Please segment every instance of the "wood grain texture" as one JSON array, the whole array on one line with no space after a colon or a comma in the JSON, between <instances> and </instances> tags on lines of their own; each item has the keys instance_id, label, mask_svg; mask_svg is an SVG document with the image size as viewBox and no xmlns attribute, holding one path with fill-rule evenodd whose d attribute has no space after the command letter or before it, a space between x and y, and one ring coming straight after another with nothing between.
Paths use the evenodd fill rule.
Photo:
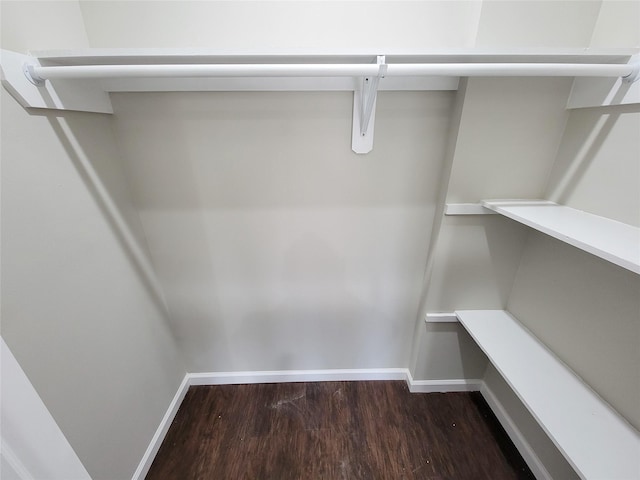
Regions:
<instances>
[{"instance_id":1,"label":"wood grain texture","mask_svg":"<svg viewBox=\"0 0 640 480\"><path fill-rule=\"evenodd\" d=\"M186 396L146 478L150 480L187 479L430 479L535 479L530 472L479 393L411 394L403 381L366 381L206 386L191 387Z\"/></svg>"}]
</instances>

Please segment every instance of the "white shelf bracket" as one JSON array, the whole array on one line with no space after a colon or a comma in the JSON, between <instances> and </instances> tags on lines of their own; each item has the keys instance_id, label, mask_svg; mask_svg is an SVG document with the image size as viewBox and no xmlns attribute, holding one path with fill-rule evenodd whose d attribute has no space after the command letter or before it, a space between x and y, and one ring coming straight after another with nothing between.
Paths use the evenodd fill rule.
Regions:
<instances>
[{"instance_id":1,"label":"white shelf bracket","mask_svg":"<svg viewBox=\"0 0 640 480\"><path fill-rule=\"evenodd\" d=\"M567 105L567 109L622 105L640 104L640 68L640 54L635 54L629 60L627 65L632 67L631 73L617 78L579 77L575 78L570 94Z\"/></svg>"},{"instance_id":2,"label":"white shelf bracket","mask_svg":"<svg viewBox=\"0 0 640 480\"><path fill-rule=\"evenodd\" d=\"M5 88L23 107L82 111L104 113L113 113L112 107L108 94L95 82L78 79L67 79L52 81L42 79L34 72L34 68L40 67L39 61L33 57L6 50L0 50L0 66L1 82Z\"/></svg>"},{"instance_id":3,"label":"white shelf bracket","mask_svg":"<svg viewBox=\"0 0 640 480\"><path fill-rule=\"evenodd\" d=\"M28 81L34 85L39 87L44 85L45 79L42 78L35 73L34 69L36 65L30 62L25 62L22 66L23 72Z\"/></svg>"},{"instance_id":4,"label":"white shelf bracket","mask_svg":"<svg viewBox=\"0 0 640 480\"><path fill-rule=\"evenodd\" d=\"M459 321L456 312L428 312L425 316L425 321L427 324L432 323L458 323Z\"/></svg>"},{"instance_id":5,"label":"white shelf bracket","mask_svg":"<svg viewBox=\"0 0 640 480\"><path fill-rule=\"evenodd\" d=\"M445 214L447 216L470 215L494 215L497 213L479 203L446 203Z\"/></svg>"},{"instance_id":6,"label":"white shelf bracket","mask_svg":"<svg viewBox=\"0 0 640 480\"><path fill-rule=\"evenodd\" d=\"M633 66L633 70L629 75L622 77L622 83L633 83L640 80L640 55L634 55L631 59L629 63Z\"/></svg>"},{"instance_id":7,"label":"white shelf bracket","mask_svg":"<svg viewBox=\"0 0 640 480\"><path fill-rule=\"evenodd\" d=\"M385 56L377 56L378 72L376 76L363 77L360 88L354 91L353 121L352 128L352 149L355 153L362 154L369 153L373 147L373 139L375 115L375 108L377 97L377 93L380 79L384 77L387 71L388 66L385 61Z\"/></svg>"}]
</instances>

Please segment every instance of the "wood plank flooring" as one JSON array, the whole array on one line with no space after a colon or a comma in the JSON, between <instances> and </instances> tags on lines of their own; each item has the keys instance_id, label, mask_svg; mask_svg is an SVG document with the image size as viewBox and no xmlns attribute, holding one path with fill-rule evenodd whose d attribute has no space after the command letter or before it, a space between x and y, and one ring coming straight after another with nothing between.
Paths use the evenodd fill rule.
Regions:
<instances>
[{"instance_id":1,"label":"wood plank flooring","mask_svg":"<svg viewBox=\"0 0 640 480\"><path fill-rule=\"evenodd\" d=\"M428 479L433 480L474 479L535 479L530 472L479 393L411 394L403 381L373 381L206 386L191 387L186 396L147 476L147 480L190 479L275 479Z\"/></svg>"}]
</instances>

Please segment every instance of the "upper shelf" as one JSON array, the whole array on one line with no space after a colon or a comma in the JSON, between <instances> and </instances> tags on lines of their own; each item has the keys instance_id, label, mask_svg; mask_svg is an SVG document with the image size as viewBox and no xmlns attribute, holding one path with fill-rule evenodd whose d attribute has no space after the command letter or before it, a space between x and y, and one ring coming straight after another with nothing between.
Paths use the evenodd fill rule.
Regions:
<instances>
[{"instance_id":1,"label":"upper shelf","mask_svg":"<svg viewBox=\"0 0 640 480\"><path fill-rule=\"evenodd\" d=\"M481 202L483 206L505 216L544 233L636 273L640 274L640 228L547 201L540 201L522 200L518 201L498 200L489 200Z\"/></svg>"},{"instance_id":2,"label":"upper shelf","mask_svg":"<svg viewBox=\"0 0 640 480\"><path fill-rule=\"evenodd\" d=\"M108 113L113 112L108 92L245 91L353 91L352 149L357 153L368 153L372 148L377 90L419 91L430 90L457 90L459 77L570 77L596 81L596 88L589 82L584 88L575 88L571 96L581 95L578 106L601 102L629 103L640 102L640 60L637 49L593 50L586 49L500 50L469 49L421 51L402 50L398 51L347 50L337 51L266 49L262 51L209 49L205 50L151 49L83 49L42 52L27 55L1 50L0 65L3 86L25 107Z\"/></svg>"},{"instance_id":3,"label":"upper shelf","mask_svg":"<svg viewBox=\"0 0 640 480\"><path fill-rule=\"evenodd\" d=\"M431 50L387 49L383 51L371 49L345 49L341 50L297 49L232 50L228 49L177 49L167 48L120 49L100 48L96 49L40 50L30 52L31 56L38 59L42 64L75 65L135 63L209 63L228 62L263 63L347 63L375 63L377 55L385 55L388 62L434 63L503 62L513 63L528 62L545 63L549 62L564 63L627 63L630 57L640 52L638 48L570 49L483 49L479 48L465 49L435 49Z\"/></svg>"}]
</instances>

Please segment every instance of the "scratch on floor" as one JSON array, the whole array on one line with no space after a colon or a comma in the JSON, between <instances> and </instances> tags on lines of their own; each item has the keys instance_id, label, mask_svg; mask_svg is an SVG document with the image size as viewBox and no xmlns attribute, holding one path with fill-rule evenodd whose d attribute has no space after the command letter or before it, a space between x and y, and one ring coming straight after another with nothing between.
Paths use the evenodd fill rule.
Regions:
<instances>
[{"instance_id":1,"label":"scratch on floor","mask_svg":"<svg viewBox=\"0 0 640 480\"><path fill-rule=\"evenodd\" d=\"M342 460L340 463L341 477L343 479L347 479L349 478L348 473L349 461L347 458L346 460Z\"/></svg>"},{"instance_id":2,"label":"scratch on floor","mask_svg":"<svg viewBox=\"0 0 640 480\"><path fill-rule=\"evenodd\" d=\"M269 408L275 409L287 404L292 404L296 401L301 399L305 397L305 393L302 393L298 395L290 398L280 400L270 405Z\"/></svg>"}]
</instances>

